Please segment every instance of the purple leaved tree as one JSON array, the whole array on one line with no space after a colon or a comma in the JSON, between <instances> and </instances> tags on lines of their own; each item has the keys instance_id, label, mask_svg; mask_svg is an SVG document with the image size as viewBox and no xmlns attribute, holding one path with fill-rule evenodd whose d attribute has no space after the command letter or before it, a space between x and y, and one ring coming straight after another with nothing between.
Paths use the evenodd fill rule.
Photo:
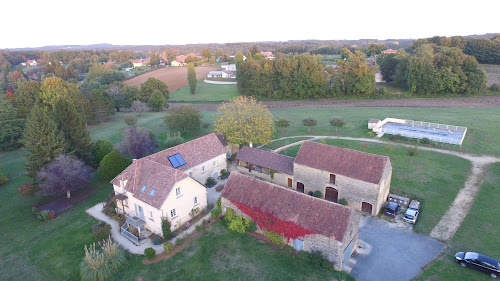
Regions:
<instances>
[{"instance_id":1,"label":"purple leaved tree","mask_svg":"<svg viewBox=\"0 0 500 281\"><path fill-rule=\"evenodd\" d=\"M141 158L157 151L158 146L156 138L151 132L145 129L134 126L130 126L125 129L124 134L123 141L118 144L118 149L122 154L127 155L131 157L136 159Z\"/></svg>"},{"instance_id":2,"label":"purple leaved tree","mask_svg":"<svg viewBox=\"0 0 500 281\"><path fill-rule=\"evenodd\" d=\"M66 193L68 198L70 198L72 192L87 185L92 175L92 168L88 166L81 160L64 154L61 154L51 162L46 165L37 173L36 177L39 187L39 195L59 196Z\"/></svg>"}]
</instances>

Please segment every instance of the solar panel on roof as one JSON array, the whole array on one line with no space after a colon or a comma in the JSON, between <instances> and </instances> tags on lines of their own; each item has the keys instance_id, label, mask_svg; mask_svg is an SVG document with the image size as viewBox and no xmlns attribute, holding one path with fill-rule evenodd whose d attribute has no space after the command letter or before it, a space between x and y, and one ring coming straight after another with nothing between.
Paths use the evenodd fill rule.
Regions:
<instances>
[{"instance_id":1,"label":"solar panel on roof","mask_svg":"<svg viewBox=\"0 0 500 281\"><path fill-rule=\"evenodd\" d=\"M179 163L175 157L175 155L173 156L169 156L168 159L174 168L176 168L180 166Z\"/></svg>"},{"instance_id":2,"label":"solar panel on roof","mask_svg":"<svg viewBox=\"0 0 500 281\"><path fill-rule=\"evenodd\" d=\"M168 158L170 162L174 168L177 168L181 166L186 164L186 163L182 156L178 153L173 155L168 157Z\"/></svg>"},{"instance_id":3,"label":"solar panel on roof","mask_svg":"<svg viewBox=\"0 0 500 281\"><path fill-rule=\"evenodd\" d=\"M147 187L148 186L144 185L141 190L141 191L139 192L144 193Z\"/></svg>"},{"instance_id":4,"label":"solar panel on roof","mask_svg":"<svg viewBox=\"0 0 500 281\"><path fill-rule=\"evenodd\" d=\"M178 162L179 164L179 166L185 165L186 163L182 156L179 154L175 154L174 156Z\"/></svg>"},{"instance_id":5,"label":"solar panel on roof","mask_svg":"<svg viewBox=\"0 0 500 281\"><path fill-rule=\"evenodd\" d=\"M150 196L152 197L155 193L156 189L152 189L149 195Z\"/></svg>"}]
</instances>

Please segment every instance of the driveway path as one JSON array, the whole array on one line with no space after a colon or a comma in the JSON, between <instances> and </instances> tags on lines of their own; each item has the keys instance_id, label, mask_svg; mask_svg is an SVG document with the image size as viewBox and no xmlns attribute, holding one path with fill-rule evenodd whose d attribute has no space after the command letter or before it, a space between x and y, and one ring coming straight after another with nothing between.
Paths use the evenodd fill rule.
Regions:
<instances>
[{"instance_id":1,"label":"driveway path","mask_svg":"<svg viewBox=\"0 0 500 281\"><path fill-rule=\"evenodd\" d=\"M360 244L354 256L357 261L354 267L350 273L359 281L393 281L391 280L403 281L410 280L421 272L421 268L431 261L441 252L445 245L441 242L423 235L402 229L393 223L371 217L362 217L360 224L359 236Z\"/></svg>"},{"instance_id":2,"label":"driveway path","mask_svg":"<svg viewBox=\"0 0 500 281\"><path fill-rule=\"evenodd\" d=\"M483 181L484 175L487 171L487 166L496 162L500 162L500 158L486 155L478 155L459 152L429 147L425 147L417 146L421 150L430 151L457 156L465 159L471 162L472 166L471 171L463 187L458 193L456 198L443 217L430 233L431 237L444 241L450 240L456 232L468 213L473 204L478 191ZM329 139L335 139L359 141L376 143L397 145L407 147L414 147L414 145L386 141L378 139L366 138L359 138L332 136L304 136L312 138L308 140ZM273 150L275 152L279 152L285 149L301 144L302 140ZM290 136L272 140L274 141L303 136Z\"/></svg>"}]
</instances>

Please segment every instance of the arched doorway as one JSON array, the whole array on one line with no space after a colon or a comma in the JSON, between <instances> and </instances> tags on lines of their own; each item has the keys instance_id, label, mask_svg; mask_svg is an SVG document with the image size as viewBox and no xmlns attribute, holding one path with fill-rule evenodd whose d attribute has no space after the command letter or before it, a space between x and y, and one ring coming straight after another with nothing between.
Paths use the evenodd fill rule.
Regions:
<instances>
[{"instance_id":1,"label":"arched doorway","mask_svg":"<svg viewBox=\"0 0 500 281\"><path fill-rule=\"evenodd\" d=\"M362 202L361 211L371 214L372 214L372 204L366 202Z\"/></svg>"},{"instance_id":2,"label":"arched doorway","mask_svg":"<svg viewBox=\"0 0 500 281\"><path fill-rule=\"evenodd\" d=\"M297 182L297 191L303 193L304 193L304 184L300 182Z\"/></svg>"},{"instance_id":3,"label":"arched doorway","mask_svg":"<svg viewBox=\"0 0 500 281\"><path fill-rule=\"evenodd\" d=\"M338 201L338 190L332 187L326 187L325 190L325 200L326 200L337 203Z\"/></svg>"}]
</instances>

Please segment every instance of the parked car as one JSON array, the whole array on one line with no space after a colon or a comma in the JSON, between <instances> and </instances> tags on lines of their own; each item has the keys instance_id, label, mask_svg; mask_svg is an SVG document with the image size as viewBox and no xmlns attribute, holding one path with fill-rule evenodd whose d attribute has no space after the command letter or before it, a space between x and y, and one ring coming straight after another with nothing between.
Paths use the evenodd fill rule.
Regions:
<instances>
[{"instance_id":1,"label":"parked car","mask_svg":"<svg viewBox=\"0 0 500 281\"><path fill-rule=\"evenodd\" d=\"M411 200L411 201L405 214L403 218L403 221L413 224L415 224L416 221L418 217L420 206L420 202L416 200Z\"/></svg>"},{"instance_id":2,"label":"parked car","mask_svg":"<svg viewBox=\"0 0 500 281\"><path fill-rule=\"evenodd\" d=\"M500 266L499 261L495 259L488 256L473 252L459 252L455 254L455 258L456 262L460 264L463 267L470 267L477 270L489 274L493 278L497 278L500 274Z\"/></svg>"},{"instance_id":3,"label":"parked car","mask_svg":"<svg viewBox=\"0 0 500 281\"><path fill-rule=\"evenodd\" d=\"M389 202L386 207L384 213L386 215L394 218L398 213L401 207L401 205L394 202Z\"/></svg>"}]
</instances>

